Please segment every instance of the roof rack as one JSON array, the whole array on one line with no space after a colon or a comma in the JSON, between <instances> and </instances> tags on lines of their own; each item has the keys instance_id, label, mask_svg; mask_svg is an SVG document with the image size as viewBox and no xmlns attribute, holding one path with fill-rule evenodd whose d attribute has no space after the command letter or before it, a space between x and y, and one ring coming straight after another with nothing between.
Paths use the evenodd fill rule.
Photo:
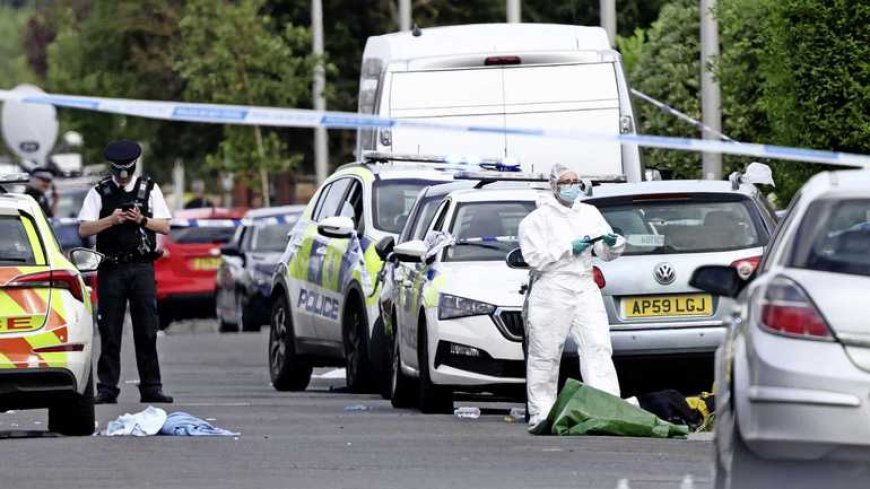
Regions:
<instances>
[{"instance_id":1,"label":"roof rack","mask_svg":"<svg viewBox=\"0 0 870 489\"><path fill-rule=\"evenodd\" d=\"M12 174L0 174L0 193L6 193L8 192L4 186L6 184L21 184L28 183L30 179L30 175L26 173L16 173Z\"/></svg>"}]
</instances>

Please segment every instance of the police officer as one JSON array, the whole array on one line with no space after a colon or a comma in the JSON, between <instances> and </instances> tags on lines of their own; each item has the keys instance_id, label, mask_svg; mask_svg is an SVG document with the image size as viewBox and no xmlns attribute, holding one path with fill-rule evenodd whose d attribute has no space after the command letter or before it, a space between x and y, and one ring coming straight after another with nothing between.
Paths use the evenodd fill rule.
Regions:
<instances>
[{"instance_id":1,"label":"police officer","mask_svg":"<svg viewBox=\"0 0 870 489\"><path fill-rule=\"evenodd\" d=\"M116 403L119 390L121 340L126 306L129 301L140 382L139 386L141 403L172 403L173 398L163 393L156 346L158 322L153 261L159 254L156 248L156 233L168 234L171 215L159 187L148 177L134 177L136 164L142 150L136 142L125 140L111 142L104 150L104 156L111 164L112 175L98 183L87 195L79 215L79 234L83 237L96 236L96 249L107 257L98 271L98 322L101 339L101 352L98 364L98 392L95 400L97 404Z\"/></svg>"},{"instance_id":2,"label":"police officer","mask_svg":"<svg viewBox=\"0 0 870 489\"><path fill-rule=\"evenodd\" d=\"M51 170L44 168L36 168L31 173L30 181L23 192L35 199L40 206L47 218L51 218L55 215L53 206L49 201L48 192L53 189L53 183L54 175ZM54 202L57 202L55 197Z\"/></svg>"}]
</instances>

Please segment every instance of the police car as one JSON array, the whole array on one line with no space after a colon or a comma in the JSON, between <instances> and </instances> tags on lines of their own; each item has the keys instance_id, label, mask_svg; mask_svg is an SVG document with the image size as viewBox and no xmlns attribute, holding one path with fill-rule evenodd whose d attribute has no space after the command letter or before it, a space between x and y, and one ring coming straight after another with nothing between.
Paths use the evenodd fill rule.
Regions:
<instances>
[{"instance_id":1,"label":"police car","mask_svg":"<svg viewBox=\"0 0 870 489\"><path fill-rule=\"evenodd\" d=\"M342 166L318 189L293 229L272 281L269 365L272 384L278 390L305 390L310 380L313 366L347 366L347 385L356 392L373 388L374 369L387 366L385 354L376 350L382 342L370 342L378 317L376 278L383 265L376 246L382 238L398 236L420 190L432 184L452 181L452 164L443 159L410 156L370 154L362 161Z\"/></svg>"},{"instance_id":2,"label":"police car","mask_svg":"<svg viewBox=\"0 0 870 489\"><path fill-rule=\"evenodd\" d=\"M522 344L524 335L521 315L526 271L507 268L504 259L516 245L519 222L535 209L539 192L527 184L501 183L485 186L490 181L483 180L472 188L458 189L459 183L433 187L422 193L392 254L382 295L381 305L387 329L393 332L391 380L391 399L395 407L417 406L426 413L452 412L453 392L485 392L515 395L522 392L525 376Z\"/></svg>"},{"instance_id":3,"label":"police car","mask_svg":"<svg viewBox=\"0 0 870 489\"><path fill-rule=\"evenodd\" d=\"M31 197L7 193L0 187L0 410L49 408L49 430L67 435L91 435L95 427L92 361L92 343L94 327L94 310L81 273L96 270L103 256L91 250L80 248L71 250L69 260L64 256L47 220L37 204ZM18 181L21 176L0 176L0 184Z\"/></svg>"}]
</instances>

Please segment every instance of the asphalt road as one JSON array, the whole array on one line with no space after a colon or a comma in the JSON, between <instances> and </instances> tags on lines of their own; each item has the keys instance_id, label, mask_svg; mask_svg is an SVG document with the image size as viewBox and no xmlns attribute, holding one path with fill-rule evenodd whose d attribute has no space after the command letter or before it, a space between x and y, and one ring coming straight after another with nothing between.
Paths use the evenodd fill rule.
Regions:
<instances>
[{"instance_id":1,"label":"asphalt road","mask_svg":"<svg viewBox=\"0 0 870 489\"><path fill-rule=\"evenodd\" d=\"M580 488L613 489L625 478L630 488L687 488L686 474L692 475L695 489L709 487L710 442L706 439L664 440L588 437L566 438L528 436L523 425L504 421L510 405L473 403L489 409L476 421L393 409L379 397L342 393L343 380L331 369L321 369L306 393L278 393L271 388L265 366L267 334L217 335L211 323L199 322L175 327L159 341L165 387L177 400L168 410L182 410L213 421L215 425L242 433L239 437L213 438L150 437L146 438L62 438L46 433L47 411L29 411L0 414L0 487L67 488L380 488ZM139 405L131 337L126 337L122 392L119 405L98 406L97 419L101 427L122 413L139 411L146 406ZM367 411L346 411L346 407L359 404L369 407Z\"/></svg>"}]
</instances>

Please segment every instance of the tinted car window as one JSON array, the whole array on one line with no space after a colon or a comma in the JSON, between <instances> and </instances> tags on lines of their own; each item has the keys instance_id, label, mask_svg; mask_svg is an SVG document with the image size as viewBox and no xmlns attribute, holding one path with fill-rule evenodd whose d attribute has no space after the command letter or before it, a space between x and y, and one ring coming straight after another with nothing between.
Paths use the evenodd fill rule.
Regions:
<instances>
[{"instance_id":1,"label":"tinted car window","mask_svg":"<svg viewBox=\"0 0 870 489\"><path fill-rule=\"evenodd\" d=\"M253 244L253 251L262 252L280 252L285 249L288 239L288 233L293 229L294 223L279 224L264 226L258 226L257 231L256 238Z\"/></svg>"},{"instance_id":2,"label":"tinted car window","mask_svg":"<svg viewBox=\"0 0 870 489\"><path fill-rule=\"evenodd\" d=\"M233 227L175 227L170 230L169 237L171 241L180 244L206 244L210 243L221 244L228 243L234 236L236 229Z\"/></svg>"},{"instance_id":3,"label":"tinted car window","mask_svg":"<svg viewBox=\"0 0 870 489\"><path fill-rule=\"evenodd\" d=\"M56 217L70 217L72 218L77 217L79 212L83 205L84 200L87 194L88 190L75 191L77 192L60 193L58 197Z\"/></svg>"},{"instance_id":4,"label":"tinted car window","mask_svg":"<svg viewBox=\"0 0 870 489\"><path fill-rule=\"evenodd\" d=\"M409 215L419 193L424 188L433 183L422 180L380 180L375 182L373 189L373 220L375 228L387 232L396 234L400 233Z\"/></svg>"},{"instance_id":5,"label":"tinted car window","mask_svg":"<svg viewBox=\"0 0 870 489\"><path fill-rule=\"evenodd\" d=\"M32 265L36 264L34 254L29 241L23 224L20 218L12 216L0 217L0 265Z\"/></svg>"},{"instance_id":6,"label":"tinted car window","mask_svg":"<svg viewBox=\"0 0 870 489\"><path fill-rule=\"evenodd\" d=\"M870 199L854 199L852 200L824 200L815 202L810 205L794 239L794 246L790 265L799 268L839 273L870 276Z\"/></svg>"},{"instance_id":7,"label":"tinted car window","mask_svg":"<svg viewBox=\"0 0 870 489\"><path fill-rule=\"evenodd\" d=\"M446 250L444 261L497 261L504 260L508 252L517 247L517 235L520 222L535 209L535 202L485 202L461 204L457 208L450 232L456 240L456 244Z\"/></svg>"},{"instance_id":8,"label":"tinted car window","mask_svg":"<svg viewBox=\"0 0 870 489\"><path fill-rule=\"evenodd\" d=\"M670 254L727 251L766 245L768 236L757 209L749 198L719 200L709 197L698 198L684 197L669 200L657 198L635 198L627 203L625 199L598 201L594 202L615 232L625 237L627 241L625 255Z\"/></svg>"}]
</instances>

